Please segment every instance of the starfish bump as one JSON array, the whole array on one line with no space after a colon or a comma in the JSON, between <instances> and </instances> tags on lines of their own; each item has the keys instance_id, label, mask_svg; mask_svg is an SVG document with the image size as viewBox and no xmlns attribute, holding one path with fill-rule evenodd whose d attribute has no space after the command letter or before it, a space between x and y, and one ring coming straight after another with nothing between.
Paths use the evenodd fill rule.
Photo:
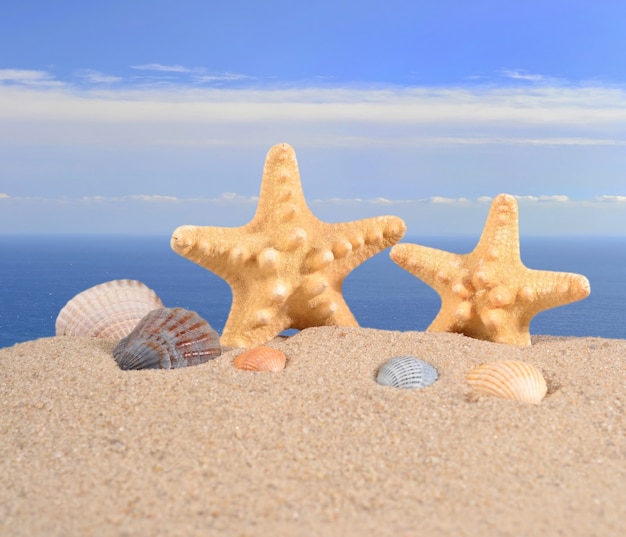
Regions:
<instances>
[{"instance_id":1,"label":"starfish bump","mask_svg":"<svg viewBox=\"0 0 626 537\"><path fill-rule=\"evenodd\" d=\"M264 344L288 328L303 329L309 327L327 325L359 326L342 296L342 281L355 268L369 258L400 240L407 227L399 217L387 216L334 224L319 221L306 205L294 150L287 144L280 144L271 148L267 155L256 214L248 224L235 228L180 226L172 234L171 247L175 252L223 278L231 287L233 298L231 309L221 337L221 344L232 347L251 347Z\"/></svg>"},{"instance_id":2,"label":"starfish bump","mask_svg":"<svg viewBox=\"0 0 626 537\"><path fill-rule=\"evenodd\" d=\"M570 303L584 298L590 294L590 286L587 278L578 274L527 269L523 264L520 257L517 201L512 195L500 194L493 201L483 232L477 245L471 253L462 255L413 244L398 244L391 249L390 256L394 262L429 285L440 295L442 302L440 312L426 330L461 333L474 338L517 345L527 345L531 343L529 329L531 319L541 311Z\"/></svg>"}]
</instances>

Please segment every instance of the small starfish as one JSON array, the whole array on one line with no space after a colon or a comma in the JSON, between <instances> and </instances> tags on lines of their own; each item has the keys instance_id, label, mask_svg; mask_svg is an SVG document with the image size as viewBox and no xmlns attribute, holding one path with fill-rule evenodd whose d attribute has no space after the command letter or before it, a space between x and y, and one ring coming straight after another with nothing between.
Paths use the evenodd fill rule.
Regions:
<instances>
[{"instance_id":1,"label":"small starfish","mask_svg":"<svg viewBox=\"0 0 626 537\"><path fill-rule=\"evenodd\" d=\"M474 338L517 345L531 345L529 326L532 318L541 311L583 299L590 294L589 282L584 276L572 273L532 270L523 265L520 256L517 201L512 195L500 194L494 199L481 237L475 249L469 254L461 255L413 244L399 244L391 249L390 256L394 262L429 285L440 295L442 302L440 311L427 330L461 333Z\"/></svg>"},{"instance_id":2,"label":"small starfish","mask_svg":"<svg viewBox=\"0 0 626 537\"><path fill-rule=\"evenodd\" d=\"M406 229L405 223L398 217L386 216L350 222L330 224L317 219L306 205L294 150L287 144L280 144L271 148L266 158L257 210L253 219L245 226L234 228L180 226L172 234L171 247L175 252L223 278L232 288L233 302L221 339L223 345L233 347L253 347L267 342L286 329L330 325L359 326L342 296L342 283L346 276L361 263L401 239Z\"/></svg>"}]
</instances>

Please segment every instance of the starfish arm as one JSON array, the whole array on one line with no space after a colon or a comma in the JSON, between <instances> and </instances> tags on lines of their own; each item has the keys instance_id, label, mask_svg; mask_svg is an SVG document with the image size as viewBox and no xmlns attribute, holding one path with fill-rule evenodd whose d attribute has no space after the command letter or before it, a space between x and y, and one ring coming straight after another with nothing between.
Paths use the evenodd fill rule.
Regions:
<instances>
[{"instance_id":1,"label":"starfish arm","mask_svg":"<svg viewBox=\"0 0 626 537\"><path fill-rule=\"evenodd\" d=\"M343 299L343 298L339 292L337 299L332 302L333 304L337 304L336 308L334 307L323 323L326 326L341 326L358 327L359 323L358 322Z\"/></svg>"},{"instance_id":2,"label":"starfish arm","mask_svg":"<svg viewBox=\"0 0 626 537\"><path fill-rule=\"evenodd\" d=\"M507 194L498 194L493 201L480 238L474 252L478 256L490 258L497 258L502 261L519 259L520 255L518 214L518 205L515 197Z\"/></svg>"},{"instance_id":3,"label":"starfish arm","mask_svg":"<svg viewBox=\"0 0 626 537\"><path fill-rule=\"evenodd\" d=\"M435 331L465 333L469 331L479 333L476 329L468 326L474 316L474 306L471 300L474 292L470 279L470 273L466 267L467 255L456 254L437 249L411 244L400 244L393 247L390 254L393 261L431 287L441 296L441 307L437 315L426 330Z\"/></svg>"},{"instance_id":4,"label":"starfish arm","mask_svg":"<svg viewBox=\"0 0 626 537\"><path fill-rule=\"evenodd\" d=\"M542 311L571 303L586 298L590 293L590 285L588 280L585 276L573 273L537 270L527 269L518 291L518 301L530 318Z\"/></svg>"},{"instance_id":5,"label":"starfish arm","mask_svg":"<svg viewBox=\"0 0 626 537\"><path fill-rule=\"evenodd\" d=\"M403 243L391 247L390 258L401 267L424 282L441 295L455 282L460 283L467 272L463 268L463 260L465 256L415 244Z\"/></svg>"},{"instance_id":6,"label":"starfish arm","mask_svg":"<svg viewBox=\"0 0 626 537\"><path fill-rule=\"evenodd\" d=\"M393 216L382 216L357 221L332 224L326 224L327 233L331 240L331 248L335 263L336 271L345 277L349 272L370 258L396 243L403 237L407 226L401 218Z\"/></svg>"},{"instance_id":7,"label":"starfish arm","mask_svg":"<svg viewBox=\"0 0 626 537\"><path fill-rule=\"evenodd\" d=\"M529 322L516 312L501 308L481 309L480 314L475 311L474 306L471 302L463 302L455 309L442 309L438 315L428 327L427 331L460 333L471 338L513 345L530 345Z\"/></svg>"},{"instance_id":8,"label":"starfish arm","mask_svg":"<svg viewBox=\"0 0 626 537\"><path fill-rule=\"evenodd\" d=\"M294 219L298 220L303 224L312 222L317 220L307 205L302 185L295 152L289 144L284 143L273 146L267 154L262 179L257 210L250 226L257 230L269 230L274 229L282 225L291 226Z\"/></svg>"},{"instance_id":9,"label":"starfish arm","mask_svg":"<svg viewBox=\"0 0 626 537\"><path fill-rule=\"evenodd\" d=\"M241 284L233 292L233 302L220 340L221 344L227 347L240 347L249 348L260 345L272 339L281 332L291 327L289 319L285 311L281 311L278 305L274 304L270 301L264 300L265 296L258 293L251 292L245 285Z\"/></svg>"},{"instance_id":10,"label":"starfish arm","mask_svg":"<svg viewBox=\"0 0 626 537\"><path fill-rule=\"evenodd\" d=\"M239 277L235 268L250 258L252 253L245 243L240 240L243 228L226 228L202 226L193 226L185 225L177 228L172 235L170 244L173 251L219 276L230 284Z\"/></svg>"},{"instance_id":11,"label":"starfish arm","mask_svg":"<svg viewBox=\"0 0 626 537\"><path fill-rule=\"evenodd\" d=\"M305 309L296 309L292 310L291 323L289 327L301 330L313 326L348 326L357 327L359 325L356 319L345 302L341 294L337 292L327 291L316 300L311 302Z\"/></svg>"}]
</instances>

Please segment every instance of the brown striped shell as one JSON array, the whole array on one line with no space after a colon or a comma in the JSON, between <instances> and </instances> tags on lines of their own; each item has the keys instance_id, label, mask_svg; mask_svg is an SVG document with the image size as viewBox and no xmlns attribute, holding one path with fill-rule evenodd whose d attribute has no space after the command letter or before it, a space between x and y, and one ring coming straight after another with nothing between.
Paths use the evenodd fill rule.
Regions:
<instances>
[{"instance_id":1,"label":"brown striped shell","mask_svg":"<svg viewBox=\"0 0 626 537\"><path fill-rule=\"evenodd\" d=\"M164 307L161 301L154 291L138 280L121 279L102 283L88 289L74 296L60 311L57 317L55 328L57 336L81 336L108 339L120 339L128 335L142 318L149 312L155 309Z\"/></svg>"},{"instance_id":2,"label":"brown striped shell","mask_svg":"<svg viewBox=\"0 0 626 537\"><path fill-rule=\"evenodd\" d=\"M524 362L511 360L488 363L482 365L470 372L467 376L467 380L474 390L482 394L534 404L539 404L547 393L547 386L544 378L539 370L530 364Z\"/></svg>"},{"instance_id":3,"label":"brown striped shell","mask_svg":"<svg viewBox=\"0 0 626 537\"><path fill-rule=\"evenodd\" d=\"M114 357L121 369L170 369L198 365L215 358L222 353L218 333L210 327L209 323L195 312L181 308L161 308L150 312L139 322L132 332L118 343L113 352Z\"/></svg>"},{"instance_id":4,"label":"brown striped shell","mask_svg":"<svg viewBox=\"0 0 626 537\"><path fill-rule=\"evenodd\" d=\"M286 357L284 353L277 349L266 346L259 346L245 351L234 358L234 365L239 369L252 371L273 372L278 372L284 369L286 362Z\"/></svg>"}]
</instances>

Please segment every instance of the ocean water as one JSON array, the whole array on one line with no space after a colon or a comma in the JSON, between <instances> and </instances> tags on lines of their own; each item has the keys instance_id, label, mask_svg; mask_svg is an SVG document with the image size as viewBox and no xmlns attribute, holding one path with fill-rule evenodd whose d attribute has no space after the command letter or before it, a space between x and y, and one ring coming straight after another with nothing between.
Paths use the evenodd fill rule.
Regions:
<instances>
[{"instance_id":1,"label":"ocean water","mask_svg":"<svg viewBox=\"0 0 626 537\"><path fill-rule=\"evenodd\" d=\"M54 335L56 316L65 303L79 292L104 281L125 278L140 280L156 291L166 306L178 306L196 311L221 333L230 309L231 293L227 284L217 276L175 254L169 247L169 237L45 236L0 236L0 347L10 346L16 343ZM583 273L591 282L591 295L585 300L537 314L531 324L531 333L564 336L590 336L626 339L626 238L521 238L522 260L528 268ZM362 264L345 279L343 289L345 299L361 326L392 330L425 330L440 308L440 299L432 289L393 263L386 250ZM471 251L478 238L409 237L402 240L464 254Z\"/></svg>"}]
</instances>

